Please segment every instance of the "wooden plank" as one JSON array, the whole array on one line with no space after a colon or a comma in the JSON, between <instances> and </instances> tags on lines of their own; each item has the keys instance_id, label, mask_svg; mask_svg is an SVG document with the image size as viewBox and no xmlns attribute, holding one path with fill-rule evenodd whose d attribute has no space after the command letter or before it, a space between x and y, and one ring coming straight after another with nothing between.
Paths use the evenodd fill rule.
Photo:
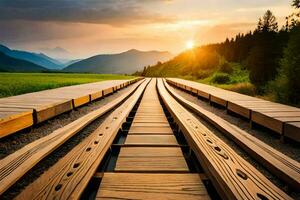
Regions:
<instances>
[{"instance_id":1,"label":"wooden plank","mask_svg":"<svg viewBox=\"0 0 300 200\"><path fill-rule=\"evenodd\" d=\"M197 95L198 94L198 90L196 88L192 88L191 93L192 91L192 93Z\"/></svg>"},{"instance_id":2,"label":"wooden plank","mask_svg":"<svg viewBox=\"0 0 300 200\"><path fill-rule=\"evenodd\" d=\"M173 132L171 128L169 127L148 127L150 126L142 127L138 127L132 126L134 127L131 127L128 133L129 134L138 134L136 135L143 134L148 134L165 135L173 135Z\"/></svg>"},{"instance_id":3,"label":"wooden plank","mask_svg":"<svg viewBox=\"0 0 300 200\"><path fill-rule=\"evenodd\" d=\"M136 90L133 95L128 98L123 104L112 112L99 127L82 142L70 151L67 155L62 158L46 172L27 187L17 197L17 199L78 199L92 177L95 173L97 168L113 141L119 129L126 120L127 117L141 95L147 83L143 83L143 85Z\"/></svg>"},{"instance_id":4,"label":"wooden plank","mask_svg":"<svg viewBox=\"0 0 300 200\"><path fill-rule=\"evenodd\" d=\"M103 91L103 96L105 96L113 93L113 87L105 89Z\"/></svg>"},{"instance_id":5,"label":"wooden plank","mask_svg":"<svg viewBox=\"0 0 300 200\"><path fill-rule=\"evenodd\" d=\"M264 114L268 116L276 118L274 117L300 117L300 112L297 111L293 112L286 112L278 111L274 110L273 112L261 112Z\"/></svg>"},{"instance_id":6,"label":"wooden plank","mask_svg":"<svg viewBox=\"0 0 300 200\"><path fill-rule=\"evenodd\" d=\"M184 157L148 157L144 156L146 157L120 157L118 158L115 170L117 172L189 172L189 170L185 161Z\"/></svg>"},{"instance_id":7,"label":"wooden plank","mask_svg":"<svg viewBox=\"0 0 300 200\"><path fill-rule=\"evenodd\" d=\"M224 107L226 107L227 103L227 101L219 97L212 95L210 97L210 101Z\"/></svg>"},{"instance_id":8,"label":"wooden plank","mask_svg":"<svg viewBox=\"0 0 300 200\"><path fill-rule=\"evenodd\" d=\"M74 107L78 107L88 103L90 102L90 97L91 96L88 95L84 96L73 99L73 103Z\"/></svg>"},{"instance_id":9,"label":"wooden plank","mask_svg":"<svg viewBox=\"0 0 300 200\"><path fill-rule=\"evenodd\" d=\"M242 148L251 156L263 165L277 176L282 180L288 184L296 189L300 188L300 163L290 158L268 145L264 143L250 134L241 129L237 126L206 110L197 105L192 102L185 99L179 95L166 84L165 86L172 95L182 104L190 109L196 114L209 122L231 139Z\"/></svg>"},{"instance_id":10,"label":"wooden plank","mask_svg":"<svg viewBox=\"0 0 300 200\"><path fill-rule=\"evenodd\" d=\"M246 118L249 119L250 119L250 115L251 111L249 108L244 108L246 107L241 106L238 104L236 104L232 102L228 102L228 104L227 109Z\"/></svg>"},{"instance_id":11,"label":"wooden plank","mask_svg":"<svg viewBox=\"0 0 300 200\"><path fill-rule=\"evenodd\" d=\"M145 199L149 200L156 199L164 199L201 200L206 200L210 199L207 192L205 187L200 178L198 174L149 174L127 173L105 173L96 197L97 200L104 199Z\"/></svg>"},{"instance_id":12,"label":"wooden plank","mask_svg":"<svg viewBox=\"0 0 300 200\"><path fill-rule=\"evenodd\" d=\"M294 140L298 142L300 142L300 122L289 122L285 124L284 131L284 136Z\"/></svg>"},{"instance_id":13,"label":"wooden plank","mask_svg":"<svg viewBox=\"0 0 300 200\"><path fill-rule=\"evenodd\" d=\"M65 101L58 103L49 105L46 107L38 107L36 110L36 115L37 119L36 123L40 123L46 120L63 113L68 111L72 110L72 102L70 101Z\"/></svg>"},{"instance_id":14,"label":"wooden plank","mask_svg":"<svg viewBox=\"0 0 300 200\"><path fill-rule=\"evenodd\" d=\"M268 199L292 199L287 195L281 189L277 187L262 174L233 150L226 144L216 136L173 98L171 96L164 87L161 78L158 81L158 90L168 110L177 122L189 144L195 153L199 161L221 196L228 199L255 199L259 198Z\"/></svg>"},{"instance_id":15,"label":"wooden plank","mask_svg":"<svg viewBox=\"0 0 300 200\"><path fill-rule=\"evenodd\" d=\"M203 98L208 99L210 98L210 94L203 91L198 90L198 94L197 92L198 96L199 96Z\"/></svg>"},{"instance_id":16,"label":"wooden plank","mask_svg":"<svg viewBox=\"0 0 300 200\"><path fill-rule=\"evenodd\" d=\"M152 120L150 119L155 119L163 121L167 121L166 117L164 116L135 116L135 119L139 120L140 119L147 119Z\"/></svg>"},{"instance_id":17,"label":"wooden plank","mask_svg":"<svg viewBox=\"0 0 300 200\"><path fill-rule=\"evenodd\" d=\"M135 117L139 118L148 117L153 117L153 118L157 117L166 119L165 114L164 113L160 113L152 114L141 112L138 111L135 116Z\"/></svg>"},{"instance_id":18,"label":"wooden plank","mask_svg":"<svg viewBox=\"0 0 300 200\"><path fill-rule=\"evenodd\" d=\"M180 172L188 172L189 170L180 148L178 147L174 148L174 147L165 148L167 147L157 147L153 148L145 147L122 147L116 165L115 171L124 172L124 171L131 172L175 172L173 171Z\"/></svg>"},{"instance_id":19,"label":"wooden plank","mask_svg":"<svg viewBox=\"0 0 300 200\"><path fill-rule=\"evenodd\" d=\"M128 92L114 100L109 104L107 104L100 108L94 111L89 113L65 126L61 128L56 130L48 135L37 140L27 145L13 153L1 160L0 165L0 196L6 190L28 171L42 159L57 148L66 141L89 124L100 116L106 113L115 107L129 95L134 91L134 88L128 91Z\"/></svg>"},{"instance_id":20,"label":"wooden plank","mask_svg":"<svg viewBox=\"0 0 300 200\"><path fill-rule=\"evenodd\" d=\"M7 114L11 112L6 112L5 116L1 117L0 122L0 138L2 138L18 131L28 127L32 126L34 121L33 120L33 114L32 116L33 110L27 109L27 111L20 112L16 113L17 112L11 113L8 117Z\"/></svg>"},{"instance_id":21,"label":"wooden plank","mask_svg":"<svg viewBox=\"0 0 300 200\"><path fill-rule=\"evenodd\" d=\"M181 149L182 148L176 147L154 147L156 148L150 147L122 147L120 151L119 156L126 157L153 157L157 156L164 157L171 157L169 156L178 157L183 156Z\"/></svg>"},{"instance_id":22,"label":"wooden plank","mask_svg":"<svg viewBox=\"0 0 300 200\"><path fill-rule=\"evenodd\" d=\"M274 118L267 116L259 112L253 111L252 110L251 121L252 121L263 126L272 130L276 132L277 133L282 134L283 132L283 122Z\"/></svg>"},{"instance_id":23,"label":"wooden plank","mask_svg":"<svg viewBox=\"0 0 300 200\"><path fill-rule=\"evenodd\" d=\"M100 92L97 92L90 94L91 101L93 101L102 97L103 95L102 91L98 91Z\"/></svg>"},{"instance_id":24,"label":"wooden plank","mask_svg":"<svg viewBox=\"0 0 300 200\"><path fill-rule=\"evenodd\" d=\"M166 123L165 119L155 118L134 118L133 123Z\"/></svg>"},{"instance_id":25,"label":"wooden plank","mask_svg":"<svg viewBox=\"0 0 300 200\"><path fill-rule=\"evenodd\" d=\"M131 145L142 146L142 145L147 146L178 146L178 144L175 137L172 135L128 135L125 141L126 146L127 145Z\"/></svg>"},{"instance_id":26,"label":"wooden plank","mask_svg":"<svg viewBox=\"0 0 300 200\"><path fill-rule=\"evenodd\" d=\"M168 127L170 126L168 122L154 123L148 122L150 123L148 123L135 122L131 124L131 127Z\"/></svg>"}]
</instances>

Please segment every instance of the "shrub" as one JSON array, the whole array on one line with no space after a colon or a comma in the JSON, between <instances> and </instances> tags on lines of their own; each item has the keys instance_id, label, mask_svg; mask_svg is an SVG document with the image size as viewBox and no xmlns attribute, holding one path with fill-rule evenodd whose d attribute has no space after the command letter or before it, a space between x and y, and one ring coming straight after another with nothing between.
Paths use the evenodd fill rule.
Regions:
<instances>
[{"instance_id":1,"label":"shrub","mask_svg":"<svg viewBox=\"0 0 300 200\"><path fill-rule=\"evenodd\" d=\"M211 71L207 70L201 70L197 71L197 73L195 74L195 78L198 79L203 79L208 77L213 73Z\"/></svg>"},{"instance_id":2,"label":"shrub","mask_svg":"<svg viewBox=\"0 0 300 200\"><path fill-rule=\"evenodd\" d=\"M212 78L211 81L212 83L221 84L225 84L229 82L230 82L230 78L228 74L222 73L215 73Z\"/></svg>"},{"instance_id":3,"label":"shrub","mask_svg":"<svg viewBox=\"0 0 300 200\"><path fill-rule=\"evenodd\" d=\"M231 63L225 62L222 64L221 65L219 71L225 73L231 74L233 71L233 69L231 65L229 64Z\"/></svg>"}]
</instances>

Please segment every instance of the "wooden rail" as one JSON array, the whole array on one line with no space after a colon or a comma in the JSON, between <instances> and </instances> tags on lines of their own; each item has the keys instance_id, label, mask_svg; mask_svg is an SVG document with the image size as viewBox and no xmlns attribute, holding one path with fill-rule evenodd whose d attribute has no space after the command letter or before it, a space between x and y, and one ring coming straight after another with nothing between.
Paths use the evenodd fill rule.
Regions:
<instances>
[{"instance_id":1,"label":"wooden rail","mask_svg":"<svg viewBox=\"0 0 300 200\"><path fill-rule=\"evenodd\" d=\"M192 102L185 99L179 95L164 81L164 84L169 93L179 102L187 108L191 109L195 113L206 120L212 124L222 132L228 137L234 141L242 148L259 162L292 187L296 189L296 190L300 190L300 163L292 159L256 138L245 131L218 116L213 113L206 110L197 105Z\"/></svg>"},{"instance_id":2,"label":"wooden rail","mask_svg":"<svg viewBox=\"0 0 300 200\"><path fill-rule=\"evenodd\" d=\"M35 165L41 160L56 149L66 141L77 133L96 119L109 111L114 108L131 95L141 83L135 83L137 84L126 93L100 108L78 119L63 127L56 130L48 135L37 140L27 145L13 153L1 160L0 165L0 195L6 190L20 178Z\"/></svg>"},{"instance_id":3,"label":"wooden rail","mask_svg":"<svg viewBox=\"0 0 300 200\"><path fill-rule=\"evenodd\" d=\"M165 105L179 126L189 144L195 153L205 171L222 197L229 199L291 199L290 197L272 183L263 175L250 164L242 158L226 144L217 137L182 106L169 94L163 84L161 78L158 82L158 91Z\"/></svg>"},{"instance_id":4,"label":"wooden rail","mask_svg":"<svg viewBox=\"0 0 300 200\"><path fill-rule=\"evenodd\" d=\"M113 111L97 129L82 142L73 149L33 183L28 186L16 199L78 199L89 181L94 174L103 157L111 145L118 131L128 115L142 94L148 82L146 81L119 107Z\"/></svg>"},{"instance_id":5,"label":"wooden rail","mask_svg":"<svg viewBox=\"0 0 300 200\"><path fill-rule=\"evenodd\" d=\"M0 99L0 138L1 138L44 121L60 114L66 112L100 98L137 81L141 78L137 78L132 80L120 80L106 81L65 87L26 94L10 97Z\"/></svg>"},{"instance_id":6,"label":"wooden rail","mask_svg":"<svg viewBox=\"0 0 300 200\"><path fill-rule=\"evenodd\" d=\"M180 88L184 90L192 93L198 96L206 99L213 103L217 104L224 107L229 111L236 113L250 120L251 123L256 123L260 125L268 128L281 135L282 138L286 137L298 142L300 142L300 109L295 107L285 105L268 101L261 99L249 96L226 90L203 84L176 78L167 78L167 82Z\"/></svg>"}]
</instances>

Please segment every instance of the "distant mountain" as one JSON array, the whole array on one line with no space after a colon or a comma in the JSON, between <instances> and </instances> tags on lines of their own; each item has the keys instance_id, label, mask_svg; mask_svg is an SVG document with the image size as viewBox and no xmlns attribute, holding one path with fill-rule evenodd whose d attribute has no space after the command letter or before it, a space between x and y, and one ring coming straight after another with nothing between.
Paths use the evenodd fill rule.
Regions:
<instances>
[{"instance_id":1,"label":"distant mountain","mask_svg":"<svg viewBox=\"0 0 300 200\"><path fill-rule=\"evenodd\" d=\"M81 61L83 59L74 59L76 60L71 60L63 62L63 65L66 67L77 62Z\"/></svg>"},{"instance_id":2,"label":"distant mountain","mask_svg":"<svg viewBox=\"0 0 300 200\"><path fill-rule=\"evenodd\" d=\"M142 69L144 66L153 65L159 61L163 62L166 61L173 56L168 52L150 51L146 51L146 52L133 49L128 51L118 54L98 55L85 59L70 65L62 70L68 72L82 72L101 73L124 74L130 74Z\"/></svg>"},{"instance_id":3,"label":"distant mountain","mask_svg":"<svg viewBox=\"0 0 300 200\"><path fill-rule=\"evenodd\" d=\"M13 58L1 52L0 53L0 71L5 72L37 72L46 71L49 70L45 68L30 62L24 60Z\"/></svg>"},{"instance_id":4,"label":"distant mountain","mask_svg":"<svg viewBox=\"0 0 300 200\"><path fill-rule=\"evenodd\" d=\"M53 48L41 48L40 51L47 54L48 55L54 58L58 59L62 59L71 58L72 56L70 52L61 47L57 47Z\"/></svg>"},{"instance_id":5,"label":"distant mountain","mask_svg":"<svg viewBox=\"0 0 300 200\"><path fill-rule=\"evenodd\" d=\"M48 60L53 63L54 63L60 67L62 69L64 65L62 62L59 62L61 61L50 57L49 56L42 53L38 53L40 54L36 54L42 57L47 60Z\"/></svg>"},{"instance_id":6,"label":"distant mountain","mask_svg":"<svg viewBox=\"0 0 300 200\"><path fill-rule=\"evenodd\" d=\"M23 51L17 50L12 50L5 46L0 44L0 52L1 52L13 58L19 59L31 62L37 65L39 65L46 68L54 70L58 70L64 67L63 66L63 65L57 61L43 54L40 54Z\"/></svg>"}]
</instances>

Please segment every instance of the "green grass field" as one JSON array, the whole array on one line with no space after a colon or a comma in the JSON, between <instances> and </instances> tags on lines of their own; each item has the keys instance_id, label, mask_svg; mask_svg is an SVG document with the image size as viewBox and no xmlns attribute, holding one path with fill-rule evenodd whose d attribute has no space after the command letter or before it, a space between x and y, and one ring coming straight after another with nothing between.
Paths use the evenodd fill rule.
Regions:
<instances>
[{"instance_id":1,"label":"green grass field","mask_svg":"<svg viewBox=\"0 0 300 200\"><path fill-rule=\"evenodd\" d=\"M32 92L61 87L66 86L86 83L102 81L107 80L113 80L128 79L135 78L132 76L119 75L103 74L83 74L61 73L0 73L0 97L4 97L22 94Z\"/></svg>"}]
</instances>

